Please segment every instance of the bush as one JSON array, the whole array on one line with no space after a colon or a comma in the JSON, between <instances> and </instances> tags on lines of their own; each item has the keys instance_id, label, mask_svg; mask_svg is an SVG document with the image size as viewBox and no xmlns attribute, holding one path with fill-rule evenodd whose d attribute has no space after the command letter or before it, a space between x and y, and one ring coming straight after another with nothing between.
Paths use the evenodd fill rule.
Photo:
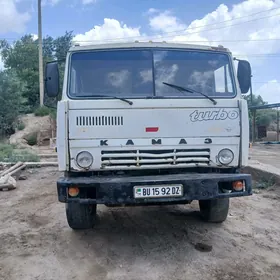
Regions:
<instances>
[{"instance_id":1,"label":"bush","mask_svg":"<svg viewBox=\"0 0 280 280\"><path fill-rule=\"evenodd\" d=\"M0 162L1 160L2 162L5 157L9 157L12 154L15 147L15 146L7 144L0 144L0 160L1 158Z\"/></svg>"},{"instance_id":2,"label":"bush","mask_svg":"<svg viewBox=\"0 0 280 280\"><path fill-rule=\"evenodd\" d=\"M33 146L37 144L37 133L31 133L33 134L28 134L30 135L26 136L25 140L26 140L28 145Z\"/></svg>"},{"instance_id":3,"label":"bush","mask_svg":"<svg viewBox=\"0 0 280 280\"><path fill-rule=\"evenodd\" d=\"M21 87L15 74L8 70L0 72L0 134L5 135L9 135L14 133L15 123L18 117L21 104L21 98L20 94L21 90Z\"/></svg>"},{"instance_id":4,"label":"bush","mask_svg":"<svg viewBox=\"0 0 280 280\"><path fill-rule=\"evenodd\" d=\"M23 149L17 149L14 145L6 144L0 144L0 162L8 162L15 163L19 161L24 162L39 162L39 157L35 154L27 150Z\"/></svg>"},{"instance_id":5,"label":"bush","mask_svg":"<svg viewBox=\"0 0 280 280\"><path fill-rule=\"evenodd\" d=\"M54 109L52 109L50 113L50 117L55 120L56 120L57 115L57 111Z\"/></svg>"},{"instance_id":6,"label":"bush","mask_svg":"<svg viewBox=\"0 0 280 280\"><path fill-rule=\"evenodd\" d=\"M269 177L271 178L261 178L254 186L255 188L260 189L266 189L275 185L276 181L274 176Z\"/></svg>"},{"instance_id":7,"label":"bush","mask_svg":"<svg viewBox=\"0 0 280 280\"><path fill-rule=\"evenodd\" d=\"M19 122L17 125L17 129L20 130L24 130L25 126L26 125L22 122Z\"/></svg>"},{"instance_id":8,"label":"bush","mask_svg":"<svg viewBox=\"0 0 280 280\"><path fill-rule=\"evenodd\" d=\"M42 116L40 117L50 115L51 111L51 109L45 106L41 106L43 107L38 107L35 111L35 113L34 111L35 116Z\"/></svg>"}]
</instances>

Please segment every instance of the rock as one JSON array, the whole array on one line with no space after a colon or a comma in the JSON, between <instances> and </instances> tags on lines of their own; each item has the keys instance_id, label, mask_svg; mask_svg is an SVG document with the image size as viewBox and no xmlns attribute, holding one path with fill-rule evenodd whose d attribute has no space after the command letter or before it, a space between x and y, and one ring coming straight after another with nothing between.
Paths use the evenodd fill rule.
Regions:
<instances>
[{"instance_id":1,"label":"rock","mask_svg":"<svg viewBox=\"0 0 280 280\"><path fill-rule=\"evenodd\" d=\"M0 190L3 191L7 191L14 190L16 187L12 185L8 185L2 186L4 185L1 186L0 184Z\"/></svg>"},{"instance_id":2,"label":"rock","mask_svg":"<svg viewBox=\"0 0 280 280\"><path fill-rule=\"evenodd\" d=\"M210 245L203 243L196 243L195 245L195 249L202 252L208 252L212 251L213 246L211 245Z\"/></svg>"},{"instance_id":3,"label":"rock","mask_svg":"<svg viewBox=\"0 0 280 280\"><path fill-rule=\"evenodd\" d=\"M20 175L18 178L18 180L27 180L27 176L23 175Z\"/></svg>"},{"instance_id":4,"label":"rock","mask_svg":"<svg viewBox=\"0 0 280 280\"><path fill-rule=\"evenodd\" d=\"M16 181L13 177L8 174L7 175L0 177L0 190L5 191L11 190L16 188Z\"/></svg>"}]
</instances>

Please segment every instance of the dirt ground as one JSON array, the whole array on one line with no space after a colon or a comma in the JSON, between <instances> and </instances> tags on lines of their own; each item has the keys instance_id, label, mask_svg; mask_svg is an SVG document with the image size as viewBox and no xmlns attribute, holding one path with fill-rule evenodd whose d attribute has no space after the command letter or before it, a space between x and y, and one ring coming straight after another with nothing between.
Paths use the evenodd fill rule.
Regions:
<instances>
[{"instance_id":1,"label":"dirt ground","mask_svg":"<svg viewBox=\"0 0 280 280\"><path fill-rule=\"evenodd\" d=\"M230 213L227 221L221 225L203 223L199 217L197 203L185 206L114 208L99 207L98 212L100 220L96 228L92 230L75 232L68 227L63 204L58 202L55 183L60 174L53 167L26 171L27 181L20 181L16 190L8 192L0 192L0 280L40 280L99 279L130 280L151 279L155 280L212 279L247 279L280 279L280 187L262 191L250 197L232 199ZM194 247L198 241L213 246L211 252L201 252Z\"/></svg>"},{"instance_id":2,"label":"dirt ground","mask_svg":"<svg viewBox=\"0 0 280 280\"><path fill-rule=\"evenodd\" d=\"M264 145L266 144L257 144L257 143L252 146L254 147L250 149L250 156L251 160L256 160L262 163L267 165L271 165L275 168L279 170L280 168L280 160L279 156L280 148L280 144Z\"/></svg>"}]
</instances>

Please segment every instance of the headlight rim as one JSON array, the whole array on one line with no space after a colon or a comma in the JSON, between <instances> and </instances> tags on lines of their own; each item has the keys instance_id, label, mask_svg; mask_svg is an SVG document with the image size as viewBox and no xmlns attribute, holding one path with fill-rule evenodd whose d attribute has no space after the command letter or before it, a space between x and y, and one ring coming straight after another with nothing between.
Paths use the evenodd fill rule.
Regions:
<instances>
[{"instance_id":1,"label":"headlight rim","mask_svg":"<svg viewBox=\"0 0 280 280\"><path fill-rule=\"evenodd\" d=\"M223 166L227 166L229 165L233 162L234 158L234 154L232 150L228 148L227 148L220 150L218 154L217 158L220 164L225 165ZM225 151L229 151L231 153L232 157L230 162L226 163L221 162L220 158L220 154Z\"/></svg>"},{"instance_id":2,"label":"headlight rim","mask_svg":"<svg viewBox=\"0 0 280 280\"><path fill-rule=\"evenodd\" d=\"M76 156L75 161L78 167L82 169L89 169L92 165L94 161L93 155L88 151L82 150L84 151L80 151ZM80 165L78 161L78 157L83 153L87 153L90 157L91 159L91 163L86 167Z\"/></svg>"}]
</instances>

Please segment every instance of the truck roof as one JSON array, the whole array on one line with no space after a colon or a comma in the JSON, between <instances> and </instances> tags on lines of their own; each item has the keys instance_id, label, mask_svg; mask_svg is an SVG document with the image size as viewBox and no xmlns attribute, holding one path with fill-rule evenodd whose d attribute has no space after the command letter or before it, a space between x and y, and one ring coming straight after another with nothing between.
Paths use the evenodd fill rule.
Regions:
<instances>
[{"instance_id":1,"label":"truck roof","mask_svg":"<svg viewBox=\"0 0 280 280\"><path fill-rule=\"evenodd\" d=\"M120 43L116 43L96 44L86 45L82 46L78 44L75 44L75 45L71 47L69 51L79 51L88 50L109 49L113 49L134 48L162 48L187 49L206 50L219 51L224 52L228 52L230 53L229 49L225 48L222 46L213 47L213 46L198 45L182 43L178 43L156 42L142 42L134 41L136 42Z\"/></svg>"}]
</instances>

